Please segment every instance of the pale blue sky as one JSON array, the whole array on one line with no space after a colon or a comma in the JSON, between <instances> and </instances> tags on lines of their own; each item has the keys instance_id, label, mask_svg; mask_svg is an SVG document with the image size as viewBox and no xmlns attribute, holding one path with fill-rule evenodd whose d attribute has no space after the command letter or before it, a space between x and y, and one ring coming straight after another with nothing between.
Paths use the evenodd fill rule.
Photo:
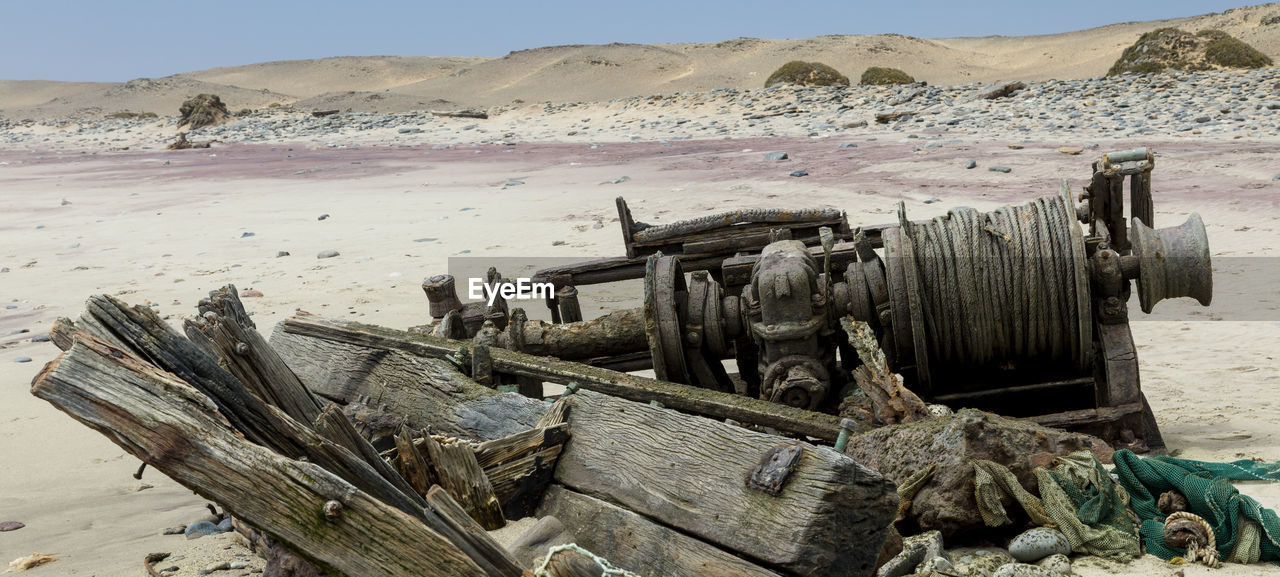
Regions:
<instances>
[{"instance_id":1,"label":"pale blue sky","mask_svg":"<svg viewBox=\"0 0 1280 577\"><path fill-rule=\"evenodd\" d=\"M156 77L214 67L277 60L366 55L498 56L516 50L561 44L650 43L717 41L739 37L792 38L831 34L897 33L923 37L1049 34L1122 22L1189 16L1253 4L1236 0L1089 0L1057 1L1037 0L970 2L955 0L795 1L601 0L450 1L446 2L313 0L308 2L221 0L0 0L0 79L123 81L139 77Z\"/></svg>"}]
</instances>

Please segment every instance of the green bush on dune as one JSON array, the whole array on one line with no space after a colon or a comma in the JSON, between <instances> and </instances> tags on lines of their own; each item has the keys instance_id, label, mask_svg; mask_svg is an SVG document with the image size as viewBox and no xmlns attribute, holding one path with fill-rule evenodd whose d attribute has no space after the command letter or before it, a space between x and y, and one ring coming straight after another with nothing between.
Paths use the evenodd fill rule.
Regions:
<instances>
[{"instance_id":1,"label":"green bush on dune","mask_svg":"<svg viewBox=\"0 0 1280 577\"><path fill-rule=\"evenodd\" d=\"M1272 59L1251 46L1219 30L1207 30L1199 33L1199 36L1206 37L1209 41L1205 48L1205 58L1211 63L1222 67L1239 68L1259 68L1273 65Z\"/></svg>"},{"instance_id":2,"label":"green bush on dune","mask_svg":"<svg viewBox=\"0 0 1280 577\"><path fill-rule=\"evenodd\" d=\"M1194 34L1175 28L1161 28L1142 34L1134 44L1125 49L1106 75L1158 73L1168 69L1187 71L1209 70L1219 68L1257 68L1272 65L1271 59L1256 49L1220 30L1207 30Z\"/></svg>"},{"instance_id":3,"label":"green bush on dune","mask_svg":"<svg viewBox=\"0 0 1280 577\"><path fill-rule=\"evenodd\" d=\"M869 67L862 75L860 79L860 84L865 85L883 85L910 84L915 82L915 79L900 69L885 67Z\"/></svg>"},{"instance_id":4,"label":"green bush on dune","mask_svg":"<svg viewBox=\"0 0 1280 577\"><path fill-rule=\"evenodd\" d=\"M823 63L815 62L791 61L782 66L769 76L765 83L766 88L783 83L789 83L807 86L848 86L850 83L848 78L831 67Z\"/></svg>"}]
</instances>

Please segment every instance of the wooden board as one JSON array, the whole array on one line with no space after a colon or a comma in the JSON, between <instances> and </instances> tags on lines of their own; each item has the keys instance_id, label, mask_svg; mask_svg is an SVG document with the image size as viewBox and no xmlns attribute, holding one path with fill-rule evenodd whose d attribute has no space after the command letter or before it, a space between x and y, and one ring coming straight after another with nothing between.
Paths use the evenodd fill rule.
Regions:
<instances>
[{"instance_id":1,"label":"wooden board","mask_svg":"<svg viewBox=\"0 0 1280 577\"><path fill-rule=\"evenodd\" d=\"M554 479L571 489L611 502L686 533L785 571L814 576L869 575L897 506L896 487L878 473L829 448L800 443L803 453L777 497L745 487L746 479L765 453L780 445L797 443L791 439L758 433L725 423L581 390L567 399L570 408L568 419L572 435L560 457Z\"/></svg>"},{"instance_id":2,"label":"wooden board","mask_svg":"<svg viewBox=\"0 0 1280 577\"><path fill-rule=\"evenodd\" d=\"M69 351L45 367L34 383L32 392L202 496L225 506L233 515L273 535L333 574L355 576L482 576L486 573L456 546L414 518L374 498L317 465L285 458L265 447L245 441L217 413L209 399L188 384L88 335L75 341ZM327 503L340 504L333 517L325 514Z\"/></svg>"},{"instance_id":3,"label":"wooden board","mask_svg":"<svg viewBox=\"0 0 1280 577\"><path fill-rule=\"evenodd\" d=\"M742 423L769 427L786 432L834 442L840 431L838 417L773 403L763 400L647 378L548 357L540 357L492 347L490 353L496 371L558 383L577 382L583 388L639 402L657 401L670 408L720 419L732 419ZM440 358L470 344L465 342L356 323L322 319L306 313L299 313L276 326L271 342L308 387L324 396L332 398L334 387L325 383L357 381L370 382L371 369L361 365L382 364L375 357L390 357L393 350L409 357L402 359L400 369L377 372L390 378L393 373L412 370L408 359ZM335 356L341 358L342 367L333 366Z\"/></svg>"},{"instance_id":4,"label":"wooden board","mask_svg":"<svg viewBox=\"0 0 1280 577\"><path fill-rule=\"evenodd\" d=\"M537 516L554 516L575 536L578 545L622 568L646 577L778 577L776 573L744 560L704 542L653 522L635 513L557 485L553 485L547 490Z\"/></svg>"},{"instance_id":5,"label":"wooden board","mask_svg":"<svg viewBox=\"0 0 1280 577\"><path fill-rule=\"evenodd\" d=\"M431 433L483 441L501 438L533 427L544 408L542 402L512 393L499 393L476 383L444 359L427 357L393 349L372 347L329 339L310 338L285 332L278 327L269 342L310 391L320 396L343 404L358 402L404 418L410 429L428 428Z\"/></svg>"}]
</instances>

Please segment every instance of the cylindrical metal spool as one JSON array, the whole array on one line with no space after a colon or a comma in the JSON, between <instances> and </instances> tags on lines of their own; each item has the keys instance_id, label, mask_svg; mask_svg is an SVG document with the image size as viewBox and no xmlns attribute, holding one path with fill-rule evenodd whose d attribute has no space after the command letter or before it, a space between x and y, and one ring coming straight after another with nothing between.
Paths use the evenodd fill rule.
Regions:
<instances>
[{"instance_id":1,"label":"cylindrical metal spool","mask_svg":"<svg viewBox=\"0 0 1280 577\"><path fill-rule=\"evenodd\" d=\"M890 295L892 327L899 365L915 365L919 384L929 386L929 366L995 365L1014 360L1049 359L1084 370L1091 365L1092 347L1090 304L1083 238L1065 195L1056 195L983 214L972 209L956 209L926 224L908 224L883 230L886 274Z\"/></svg>"}]
</instances>

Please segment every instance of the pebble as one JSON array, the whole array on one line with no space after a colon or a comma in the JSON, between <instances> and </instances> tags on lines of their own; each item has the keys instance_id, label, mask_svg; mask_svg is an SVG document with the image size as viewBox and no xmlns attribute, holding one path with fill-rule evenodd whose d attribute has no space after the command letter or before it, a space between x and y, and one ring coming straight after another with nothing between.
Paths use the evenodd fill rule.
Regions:
<instances>
[{"instance_id":1,"label":"pebble","mask_svg":"<svg viewBox=\"0 0 1280 577\"><path fill-rule=\"evenodd\" d=\"M990 166L988 169L995 172L1007 173L1011 172L1011 168L1002 166Z\"/></svg>"},{"instance_id":2,"label":"pebble","mask_svg":"<svg viewBox=\"0 0 1280 577\"><path fill-rule=\"evenodd\" d=\"M25 356L20 356L16 358L15 357L15 362L18 363L23 363L32 362L32 358Z\"/></svg>"},{"instance_id":3,"label":"pebble","mask_svg":"<svg viewBox=\"0 0 1280 577\"><path fill-rule=\"evenodd\" d=\"M179 525L164 529L162 533L164 535L169 535L184 534L187 527L186 525Z\"/></svg>"},{"instance_id":4,"label":"pebble","mask_svg":"<svg viewBox=\"0 0 1280 577\"><path fill-rule=\"evenodd\" d=\"M207 535L215 535L223 532L216 524L205 521L201 521L187 526L183 532L187 539L195 539Z\"/></svg>"},{"instance_id":5,"label":"pebble","mask_svg":"<svg viewBox=\"0 0 1280 577\"><path fill-rule=\"evenodd\" d=\"M779 161L786 160L790 157L787 152L771 152L764 155L764 160L769 161Z\"/></svg>"},{"instance_id":6,"label":"pebble","mask_svg":"<svg viewBox=\"0 0 1280 577\"><path fill-rule=\"evenodd\" d=\"M924 204L931 204L939 202L941 202L941 199L935 196L936 197L931 197L923 201Z\"/></svg>"},{"instance_id":7,"label":"pebble","mask_svg":"<svg viewBox=\"0 0 1280 577\"><path fill-rule=\"evenodd\" d=\"M1271 179L1274 181L1280 181L1280 173L1278 173Z\"/></svg>"},{"instance_id":8,"label":"pebble","mask_svg":"<svg viewBox=\"0 0 1280 577\"><path fill-rule=\"evenodd\" d=\"M317 220L319 221L323 221L329 218L331 216L330 215L326 213L321 215L320 215Z\"/></svg>"},{"instance_id":9,"label":"pebble","mask_svg":"<svg viewBox=\"0 0 1280 577\"><path fill-rule=\"evenodd\" d=\"M255 232L243 232L240 238L246 238L255 236Z\"/></svg>"},{"instance_id":10,"label":"pebble","mask_svg":"<svg viewBox=\"0 0 1280 577\"><path fill-rule=\"evenodd\" d=\"M956 572L969 577L990 577L1001 566L1016 562L1010 555L1002 551L978 550L971 554L965 555L954 562Z\"/></svg>"},{"instance_id":11,"label":"pebble","mask_svg":"<svg viewBox=\"0 0 1280 577\"><path fill-rule=\"evenodd\" d=\"M1084 147L1066 146L1057 148L1060 153L1071 155L1079 155L1084 151Z\"/></svg>"},{"instance_id":12,"label":"pebble","mask_svg":"<svg viewBox=\"0 0 1280 577\"><path fill-rule=\"evenodd\" d=\"M0 532L14 531L15 530L21 529L26 526L24 523L15 521L5 521L0 523Z\"/></svg>"},{"instance_id":13,"label":"pebble","mask_svg":"<svg viewBox=\"0 0 1280 577\"><path fill-rule=\"evenodd\" d=\"M844 142L839 145L839 148L845 149L846 148L855 148L859 145L857 143L849 142Z\"/></svg>"},{"instance_id":14,"label":"pebble","mask_svg":"<svg viewBox=\"0 0 1280 577\"><path fill-rule=\"evenodd\" d=\"M977 165L976 161L972 159L970 159L965 163L964 168L968 169L972 169L976 167Z\"/></svg>"},{"instance_id":15,"label":"pebble","mask_svg":"<svg viewBox=\"0 0 1280 577\"><path fill-rule=\"evenodd\" d=\"M1019 563L1010 563L1001 566L992 573L991 577L1059 577L1059 575L1045 568L1034 565Z\"/></svg>"},{"instance_id":16,"label":"pebble","mask_svg":"<svg viewBox=\"0 0 1280 577\"><path fill-rule=\"evenodd\" d=\"M1044 527L1037 527L1024 532L1013 539L1008 548L1011 556L1021 562L1033 562L1055 554L1070 554L1071 546L1065 535L1058 530Z\"/></svg>"},{"instance_id":17,"label":"pebble","mask_svg":"<svg viewBox=\"0 0 1280 577\"><path fill-rule=\"evenodd\" d=\"M333 250L326 250L320 251L317 255L317 259L324 259L336 257L340 255L339 251Z\"/></svg>"},{"instance_id":18,"label":"pebble","mask_svg":"<svg viewBox=\"0 0 1280 577\"><path fill-rule=\"evenodd\" d=\"M232 518L228 517L220 521L217 525L220 530L224 532L229 532L233 530L233 522Z\"/></svg>"},{"instance_id":19,"label":"pebble","mask_svg":"<svg viewBox=\"0 0 1280 577\"><path fill-rule=\"evenodd\" d=\"M226 570L230 568L230 563L225 561L223 562L215 563L208 565L203 569L197 571L197 574L202 575L208 574L222 570Z\"/></svg>"},{"instance_id":20,"label":"pebble","mask_svg":"<svg viewBox=\"0 0 1280 577\"><path fill-rule=\"evenodd\" d=\"M806 170L798 170L790 173L790 177L803 177L809 174Z\"/></svg>"},{"instance_id":21,"label":"pebble","mask_svg":"<svg viewBox=\"0 0 1280 577\"><path fill-rule=\"evenodd\" d=\"M229 564L229 569L243 569L248 567L248 561L234 561Z\"/></svg>"},{"instance_id":22,"label":"pebble","mask_svg":"<svg viewBox=\"0 0 1280 577\"><path fill-rule=\"evenodd\" d=\"M243 289L240 293L240 297L245 298L251 298L262 297L264 296L262 292L255 289Z\"/></svg>"},{"instance_id":23,"label":"pebble","mask_svg":"<svg viewBox=\"0 0 1280 577\"><path fill-rule=\"evenodd\" d=\"M1064 554L1053 554L1037 562L1037 566L1047 569L1051 572L1066 577L1072 575L1072 565L1068 556Z\"/></svg>"},{"instance_id":24,"label":"pebble","mask_svg":"<svg viewBox=\"0 0 1280 577\"><path fill-rule=\"evenodd\" d=\"M276 257L277 258L285 257L290 256L290 253L287 251L278 251Z\"/></svg>"}]
</instances>

